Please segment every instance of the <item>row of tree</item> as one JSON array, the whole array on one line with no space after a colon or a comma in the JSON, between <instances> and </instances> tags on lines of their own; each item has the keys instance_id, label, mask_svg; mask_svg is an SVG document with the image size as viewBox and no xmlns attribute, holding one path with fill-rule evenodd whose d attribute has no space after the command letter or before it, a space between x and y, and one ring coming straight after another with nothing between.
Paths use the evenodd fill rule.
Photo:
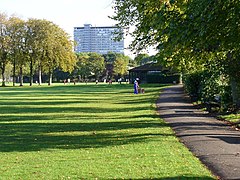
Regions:
<instances>
[{"instance_id":1,"label":"row of tree","mask_svg":"<svg viewBox=\"0 0 240 180\"><path fill-rule=\"evenodd\" d=\"M174 66L185 75L197 74L195 81L200 81L196 92L201 100L206 101L213 99L216 94L229 93L226 87L230 87L230 94L233 102L239 109L240 105L240 62L239 58L240 54L239 38L240 34L240 0L157 0L130 0L126 1L118 0L114 0L114 6L115 14L112 18L118 21L118 26L123 28L135 38L130 47L138 52L148 46L155 45L159 51L158 56L159 61L167 66ZM137 27L133 31L129 31L131 26Z\"/></svg>"},{"instance_id":2,"label":"row of tree","mask_svg":"<svg viewBox=\"0 0 240 180\"><path fill-rule=\"evenodd\" d=\"M115 79L126 76L128 74L127 71L129 67L129 66L133 66L133 60L129 57L122 54L111 52L108 53L103 55L96 53L78 53L77 56L77 64L74 71L73 76L79 76L84 80L89 79L89 77L93 76L95 80L96 79L104 79L108 80L114 78Z\"/></svg>"},{"instance_id":3,"label":"row of tree","mask_svg":"<svg viewBox=\"0 0 240 180\"><path fill-rule=\"evenodd\" d=\"M126 76L129 65L134 67L133 60L129 57L121 54L110 52L108 54L102 55L95 53L74 53L73 50L74 42L71 41L69 35L55 24L46 20L34 19L30 19L26 21L14 16L9 17L4 14L0 14L0 70L2 78L2 86L5 86L6 74L13 79L13 85L15 86L17 78L21 86L23 85L23 81L28 77L31 86L35 80L36 80L40 85L47 74L48 80L48 84L51 85L54 74L55 75L54 79L61 80L68 78L75 78L80 77L84 80L104 78L107 79L118 78Z\"/></svg>"},{"instance_id":4,"label":"row of tree","mask_svg":"<svg viewBox=\"0 0 240 180\"><path fill-rule=\"evenodd\" d=\"M13 85L15 85L16 79L16 75L19 74L20 78L20 85L24 84L23 83L23 79L24 73L29 74L30 78L30 85L34 84L33 83L33 76L35 71L37 70L39 75L38 81L40 85L42 82L42 73L47 73L49 78L49 86L52 82L52 75L54 70L58 68L64 71L72 71L74 68L77 60L74 52L73 51L73 43L70 39L67 33L58 26L50 21L37 19L30 19L26 21L14 16L9 17L5 14L0 14L0 67L2 78L2 86L5 86L5 74L6 68L10 63L13 69L12 71L13 81Z\"/></svg>"}]
</instances>

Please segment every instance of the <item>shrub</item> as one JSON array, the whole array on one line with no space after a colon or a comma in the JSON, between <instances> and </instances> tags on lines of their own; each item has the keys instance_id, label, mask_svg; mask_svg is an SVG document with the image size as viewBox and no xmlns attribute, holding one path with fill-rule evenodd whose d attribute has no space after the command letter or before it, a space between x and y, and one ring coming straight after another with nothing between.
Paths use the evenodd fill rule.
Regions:
<instances>
[{"instance_id":1,"label":"shrub","mask_svg":"<svg viewBox=\"0 0 240 180\"><path fill-rule=\"evenodd\" d=\"M195 72L190 74L185 74L183 77L184 87L186 92L193 98L195 99L193 100L199 100L200 96L200 92L199 91L201 83L201 73L199 72Z\"/></svg>"},{"instance_id":2,"label":"shrub","mask_svg":"<svg viewBox=\"0 0 240 180\"><path fill-rule=\"evenodd\" d=\"M173 75L159 74L156 73L152 74L147 74L147 83L163 83L163 84L176 82L177 83L181 82L180 81L180 75L176 74L178 75Z\"/></svg>"}]
</instances>

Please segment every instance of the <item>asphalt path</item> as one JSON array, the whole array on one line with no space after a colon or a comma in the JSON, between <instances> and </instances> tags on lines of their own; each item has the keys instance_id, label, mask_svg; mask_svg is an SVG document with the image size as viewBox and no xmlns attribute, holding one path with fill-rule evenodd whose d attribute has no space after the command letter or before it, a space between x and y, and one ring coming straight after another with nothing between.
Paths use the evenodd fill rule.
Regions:
<instances>
[{"instance_id":1,"label":"asphalt path","mask_svg":"<svg viewBox=\"0 0 240 180\"><path fill-rule=\"evenodd\" d=\"M180 140L195 156L199 158L202 163L206 165L212 172L215 175L220 179L229 180L240 180L240 131L235 130L233 127L229 126L226 122L220 121L215 118L210 116L210 114L204 111L195 108L191 102L189 97L184 93L182 85L174 85L167 88L163 89L157 102L158 113L162 119L170 125L180 139Z\"/></svg>"}]
</instances>

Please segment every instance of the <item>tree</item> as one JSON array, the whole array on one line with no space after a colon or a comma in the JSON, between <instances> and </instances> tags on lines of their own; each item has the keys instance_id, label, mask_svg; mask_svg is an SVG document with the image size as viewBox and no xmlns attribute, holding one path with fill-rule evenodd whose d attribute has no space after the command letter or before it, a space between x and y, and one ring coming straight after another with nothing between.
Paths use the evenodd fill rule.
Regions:
<instances>
[{"instance_id":1,"label":"tree","mask_svg":"<svg viewBox=\"0 0 240 180\"><path fill-rule=\"evenodd\" d=\"M15 86L16 80L16 69L19 64L23 64L19 61L23 61L23 45L25 37L25 22L21 19L17 17L10 17L8 21L9 23L8 29L10 40L10 46L11 50L10 51L10 55L11 61L13 65L13 86Z\"/></svg>"},{"instance_id":2,"label":"tree","mask_svg":"<svg viewBox=\"0 0 240 180\"><path fill-rule=\"evenodd\" d=\"M149 61L149 55L144 53L145 54L141 54L141 53L137 55L134 59L137 63L137 65L143 65Z\"/></svg>"},{"instance_id":3,"label":"tree","mask_svg":"<svg viewBox=\"0 0 240 180\"><path fill-rule=\"evenodd\" d=\"M229 78L232 91L232 96L234 104L239 108L240 106L240 82L239 78L240 74L240 70L239 55L240 51L239 44L239 35L240 31L239 27L240 19L239 14L240 6L240 2L235 0L231 1L230 0L208 1L207 0L201 1L201 6L199 6L200 0L196 0L188 6L188 10L198 27L198 31L195 32L195 36L198 42L197 48L201 50L207 51L212 56L211 60L212 64L218 64L220 61L220 65L223 69L222 73L226 74Z\"/></svg>"},{"instance_id":4,"label":"tree","mask_svg":"<svg viewBox=\"0 0 240 180\"><path fill-rule=\"evenodd\" d=\"M113 64L116 59L117 55L117 53L113 52L108 52L108 53L103 55L105 63L105 75L107 79L111 79L113 75L113 68L114 68Z\"/></svg>"},{"instance_id":5,"label":"tree","mask_svg":"<svg viewBox=\"0 0 240 180\"><path fill-rule=\"evenodd\" d=\"M141 0L137 1L133 0L125 1L119 0L115 0L115 14L112 18L118 21L118 26L124 29L135 38L130 47L138 52L146 46L156 45L159 50L158 57L166 66L175 66L184 73L192 72L206 69L209 70L209 65L217 67L210 73L219 73L218 78L222 75L229 76L231 83L233 98L236 105L240 108L240 92L239 73L240 65L238 60L239 56L239 40L240 6L240 2L236 0L193 0L189 1L185 0L178 1L172 0L164 0L160 1L148 0L147 1ZM131 25L136 27L133 32L128 31Z\"/></svg>"},{"instance_id":6,"label":"tree","mask_svg":"<svg viewBox=\"0 0 240 180\"><path fill-rule=\"evenodd\" d=\"M78 53L77 55L76 53L77 59L76 67L77 75L80 75L82 79L86 81L86 79L89 75L90 77L90 70L88 64L88 59L89 57L87 53Z\"/></svg>"},{"instance_id":7,"label":"tree","mask_svg":"<svg viewBox=\"0 0 240 180\"><path fill-rule=\"evenodd\" d=\"M64 71L72 71L76 63L76 59L75 55L72 50L73 43L70 40L67 34L59 27L53 23L49 21L45 20L33 19L28 20L28 29L29 41L28 41L30 57L30 74L31 80L30 85L32 84L33 70L33 66L37 61L38 65L39 83L40 85L42 81L41 78L42 71L48 73L49 77L49 81L48 82L50 86L52 82L52 77L54 69L58 68Z\"/></svg>"},{"instance_id":8,"label":"tree","mask_svg":"<svg viewBox=\"0 0 240 180\"><path fill-rule=\"evenodd\" d=\"M46 61L44 61L44 67L48 70L49 78L49 83L47 84L51 85L52 81L52 77L54 69L58 68L64 71L69 71L69 72L73 71L74 68L76 63L76 57L72 50L73 49L73 45L66 33L60 28L56 25L52 23L51 22L48 26L47 30L44 31L47 32L46 40L45 38L46 44L45 48L46 56Z\"/></svg>"},{"instance_id":9,"label":"tree","mask_svg":"<svg viewBox=\"0 0 240 180\"><path fill-rule=\"evenodd\" d=\"M97 80L103 71L105 67L104 64L104 58L102 57L103 56L97 53L91 52L92 53L88 53L88 60L87 64L89 68L90 72L92 72L95 76L96 80Z\"/></svg>"},{"instance_id":10,"label":"tree","mask_svg":"<svg viewBox=\"0 0 240 180\"><path fill-rule=\"evenodd\" d=\"M121 77L126 74L127 74L127 69L129 62L129 57L127 56L122 55L124 54L117 54L116 58L113 64L114 69L112 70L114 70L114 74Z\"/></svg>"},{"instance_id":11,"label":"tree","mask_svg":"<svg viewBox=\"0 0 240 180\"><path fill-rule=\"evenodd\" d=\"M86 80L89 76L94 75L96 80L101 76L104 69L105 68L104 63L104 59L102 55L94 52L90 52L88 53L78 53L77 56L76 70L78 75L79 75L83 78L82 79Z\"/></svg>"},{"instance_id":12,"label":"tree","mask_svg":"<svg viewBox=\"0 0 240 180\"><path fill-rule=\"evenodd\" d=\"M40 22L41 24L41 20L35 19L29 19L26 23L27 29L25 43L25 53L28 58L29 63L30 75L30 86L32 86L33 82L33 78L34 66L36 66L36 62L38 62L39 81L38 81L40 86L42 81L41 78L41 58L44 56L43 51L43 47L40 45L42 45L41 40L44 39L41 33L42 32L40 28L41 27Z\"/></svg>"},{"instance_id":13,"label":"tree","mask_svg":"<svg viewBox=\"0 0 240 180\"><path fill-rule=\"evenodd\" d=\"M5 69L7 64L9 60L8 55L9 57L10 51L10 39L8 29L8 17L4 14L0 14L0 66L2 77L2 86L5 86Z\"/></svg>"}]
</instances>

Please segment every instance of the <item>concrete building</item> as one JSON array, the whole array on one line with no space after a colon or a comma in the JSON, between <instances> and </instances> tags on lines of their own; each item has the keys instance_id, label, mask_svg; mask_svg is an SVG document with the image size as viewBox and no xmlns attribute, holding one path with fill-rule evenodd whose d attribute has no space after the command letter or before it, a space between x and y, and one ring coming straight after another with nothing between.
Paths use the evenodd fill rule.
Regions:
<instances>
[{"instance_id":1,"label":"concrete building","mask_svg":"<svg viewBox=\"0 0 240 180\"><path fill-rule=\"evenodd\" d=\"M124 40L118 41L114 41L114 37L116 37L115 32L120 30L118 28L113 26L99 27L94 27L90 25L92 24L84 24L84 27L74 27L74 41L77 43L75 48L75 52L96 52L100 54L107 54L109 51L119 53L124 53Z\"/></svg>"}]
</instances>

